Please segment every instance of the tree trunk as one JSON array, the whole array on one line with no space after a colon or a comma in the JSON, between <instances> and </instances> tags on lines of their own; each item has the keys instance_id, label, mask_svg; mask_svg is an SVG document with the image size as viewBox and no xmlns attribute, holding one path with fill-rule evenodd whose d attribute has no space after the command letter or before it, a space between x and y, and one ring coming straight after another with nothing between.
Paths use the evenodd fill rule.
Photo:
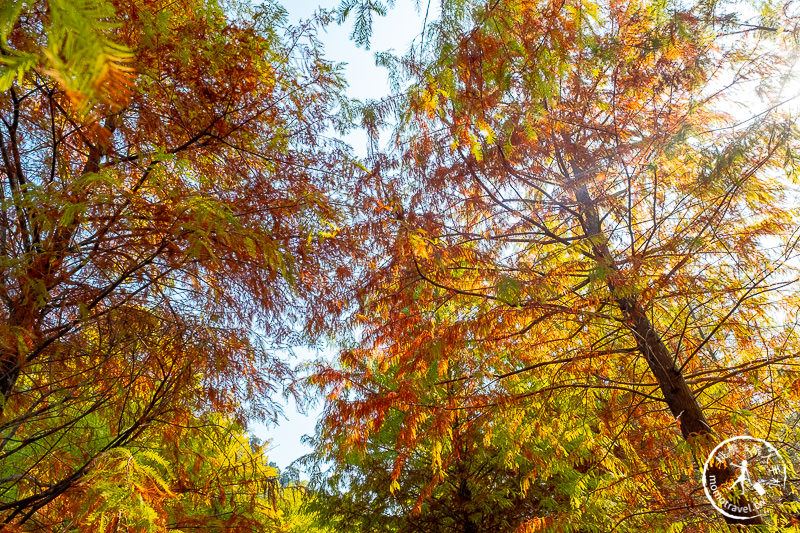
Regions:
<instances>
[{"instance_id":1,"label":"tree trunk","mask_svg":"<svg viewBox=\"0 0 800 533\"><path fill-rule=\"evenodd\" d=\"M675 360L639 303L630 298L619 298L617 302L621 311L625 314L628 323L635 337L637 348L647 362L658 384L670 411L677 421L684 439L688 440L691 436L713 433L704 416L702 409L680 370L676 367Z\"/></svg>"},{"instance_id":2,"label":"tree trunk","mask_svg":"<svg viewBox=\"0 0 800 533\"><path fill-rule=\"evenodd\" d=\"M676 359L670 352L647 316L646 311L637 300L635 296L619 296L618 277L618 269L607 244L607 238L603 232L599 215L585 184L576 192L576 198L581 207L583 229L587 237L593 240L593 251L596 261L608 268L613 273L607 277L607 284L612 296L625 317L625 321L634 335L637 348L648 364L659 386L670 411L678 422L684 439L688 440L690 436L713 433L705 418L701 407L676 364Z\"/></svg>"},{"instance_id":3,"label":"tree trunk","mask_svg":"<svg viewBox=\"0 0 800 533\"><path fill-rule=\"evenodd\" d=\"M611 294L624 317L626 323L635 337L637 349L647 362L650 369L658 384L667 405L679 425L683 438L688 441L693 437L701 435L715 434L705 418L702 408L680 370L676 365L677 357L672 354L648 317L646 311L635 296L620 296L619 271L607 244L608 240L602 229L601 221L596 207L585 185L581 185L576 192L576 199L580 205L581 221L585 235L592 240L592 247L595 260L609 269L613 273L607 277L607 285ZM759 514L738 520L725 516L725 521L730 524L745 525L760 525L764 523ZM729 478L737 470L732 464L727 464L722 469ZM573 165L574 176L582 176L581 172ZM749 503L746 498L742 498L739 503L744 507Z\"/></svg>"},{"instance_id":4,"label":"tree trunk","mask_svg":"<svg viewBox=\"0 0 800 533\"><path fill-rule=\"evenodd\" d=\"M20 369L16 359L13 354L5 353L0 360L0 419L1 421L6 402L18 378Z\"/></svg>"}]
</instances>

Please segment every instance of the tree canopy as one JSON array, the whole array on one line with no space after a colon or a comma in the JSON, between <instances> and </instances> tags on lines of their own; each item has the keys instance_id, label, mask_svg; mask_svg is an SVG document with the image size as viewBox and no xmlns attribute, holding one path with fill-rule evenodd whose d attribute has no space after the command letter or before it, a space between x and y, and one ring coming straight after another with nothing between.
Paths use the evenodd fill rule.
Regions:
<instances>
[{"instance_id":1,"label":"tree canopy","mask_svg":"<svg viewBox=\"0 0 800 533\"><path fill-rule=\"evenodd\" d=\"M11 0L0 8L0 520L9 531L320 531L454 533L560 531L786 531L800 523L797 489L798 359L798 130L793 77L800 17L793 3L666 2L646 0L445 0L427 3L421 37L403 57L380 51L375 60L390 70L399 92L350 102L340 65L326 57L316 33L330 23L353 24L353 41L368 47L374 16L393 17L392 3L350 0L294 26L279 3L141 0ZM312 473L308 484L274 468L247 425L278 417L282 392L319 397L326 405L305 464ZM728 458L703 469L708 455L722 440L748 434L773 443L789 473L784 484L735 489L748 467ZM293 368L285 349L323 339L338 352L306 376ZM742 515L721 515L703 494L711 474ZM359 158L339 136L354 127L371 135L368 157ZM378 139L390 127L394 135L385 147Z\"/></svg>"},{"instance_id":2,"label":"tree canopy","mask_svg":"<svg viewBox=\"0 0 800 533\"><path fill-rule=\"evenodd\" d=\"M359 333L336 367L321 370L316 380L331 392L320 442L348 473L352 453L368 457L387 431L395 433L391 479L399 483L416 472L417 448L427 450L427 486L418 492L417 513L444 486L453 483L464 457L462 433L479 434L503 467L515 469L524 496L532 479L569 497L565 506L542 501L508 530L640 531L646 528L713 528L715 514L699 491L701 466L713 443L736 434L759 435L793 449L795 427L797 235L795 117L782 108L795 42L783 29L797 23L780 6L763 6L761 24L745 23L724 3L558 2L443 3L441 17L424 38L429 47L395 62L412 82L401 105L403 118L396 135L393 170L376 181L376 201L385 206L382 231L374 235L382 262L366 276L353 326ZM728 106L745 89L759 92L767 110L753 117L737 115ZM776 525L753 513L736 524ZM386 101L374 109L378 118L399 104ZM494 530L469 522L450 531ZM352 491L373 490L369 481L358 479ZM725 479L736 477L730 464Z\"/></svg>"},{"instance_id":3,"label":"tree canopy","mask_svg":"<svg viewBox=\"0 0 800 533\"><path fill-rule=\"evenodd\" d=\"M183 462L241 460L237 451L188 445L208 432L275 416L275 394L291 376L288 364L274 353L302 331L315 332L337 308L339 267L348 252L347 236L331 239L344 213L335 197L352 172L346 147L323 136L337 122L333 114L343 83L336 66L322 58L311 27L286 27L284 10L273 3L251 8L213 2L16 1L3 4L0 153L2 157L0 376L1 433L0 516L8 524L51 529L76 527L81 502L90 507L84 527L106 527L105 512L124 504L146 506L129 514L134 523L182 524L201 509L219 495L220 505L246 488L243 476L258 476L259 488L271 479L263 464L247 475L234 466L203 482L206 503L171 505L169 520L149 502L130 502L131 493L107 494L116 477L134 470L151 480L130 490L180 498L197 482L197 470L177 468ZM157 458L173 457L170 468L175 481L168 485Z\"/></svg>"}]
</instances>

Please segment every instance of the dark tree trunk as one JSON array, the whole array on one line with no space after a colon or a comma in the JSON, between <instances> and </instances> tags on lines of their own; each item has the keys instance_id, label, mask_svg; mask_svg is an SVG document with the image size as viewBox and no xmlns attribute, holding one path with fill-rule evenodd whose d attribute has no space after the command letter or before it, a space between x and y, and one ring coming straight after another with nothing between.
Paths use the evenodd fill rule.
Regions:
<instances>
[{"instance_id":1,"label":"dark tree trunk","mask_svg":"<svg viewBox=\"0 0 800 533\"><path fill-rule=\"evenodd\" d=\"M15 357L11 354L3 354L3 358L0 361L0 418L2 418L6 402L14 386L19 375L20 369Z\"/></svg>"},{"instance_id":2,"label":"dark tree trunk","mask_svg":"<svg viewBox=\"0 0 800 533\"><path fill-rule=\"evenodd\" d=\"M665 400L672 414L678 422L684 439L688 439L692 436L713 433L704 416L702 409L681 372L676 365L676 359L666 346L652 323L647 316L646 311L633 296L619 296L618 277L619 272L607 243L607 238L603 232L599 215L586 187L582 185L575 195L580 205L582 217L581 221L586 236L593 239L593 253L597 262L604 265L612 274L607 277L608 287L635 338L637 349L645 359L658 383Z\"/></svg>"},{"instance_id":3,"label":"dark tree trunk","mask_svg":"<svg viewBox=\"0 0 800 533\"><path fill-rule=\"evenodd\" d=\"M647 315L646 311L635 296L619 296L619 272L608 245L597 209L585 184L576 191L576 197L581 209L581 223L586 236L593 239L593 252L595 260L609 269L611 273L607 279L607 285L628 326L634 335L637 349L647 362L650 369L658 384L667 405L679 425L683 438L688 441L694 436L714 434L705 417L701 406L676 364L677 357L670 352ZM763 525L763 519L756 515L739 520L724 516L725 521L730 524L743 525ZM728 464L720 469L730 478L736 469L733 465ZM741 498L739 504L746 507L749 503L747 498ZM573 171L576 176L581 176L580 171L573 166Z\"/></svg>"},{"instance_id":4,"label":"dark tree trunk","mask_svg":"<svg viewBox=\"0 0 800 533\"><path fill-rule=\"evenodd\" d=\"M658 384L670 411L677 421L684 439L688 440L691 436L713 433L694 394L689 387L682 373L675 364L675 359L648 318L644 310L638 302L629 298L624 298L616 300L620 309L624 314L635 337L637 348L645 359Z\"/></svg>"},{"instance_id":5,"label":"dark tree trunk","mask_svg":"<svg viewBox=\"0 0 800 533\"><path fill-rule=\"evenodd\" d=\"M462 533L479 533L479 528L475 523L471 515L471 507L472 495L466 479L462 479L459 484L457 495L458 502L461 509L459 519Z\"/></svg>"}]
</instances>

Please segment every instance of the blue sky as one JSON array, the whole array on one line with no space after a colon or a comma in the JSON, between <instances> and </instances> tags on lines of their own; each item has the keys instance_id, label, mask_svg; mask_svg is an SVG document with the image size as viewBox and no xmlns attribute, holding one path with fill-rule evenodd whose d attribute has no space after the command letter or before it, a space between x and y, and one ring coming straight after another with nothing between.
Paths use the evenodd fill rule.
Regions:
<instances>
[{"instance_id":1,"label":"blue sky","mask_svg":"<svg viewBox=\"0 0 800 533\"><path fill-rule=\"evenodd\" d=\"M417 11L414 0L396 0L395 6L385 18L376 19L370 51L357 47L348 39L353 26L347 23L341 26L333 25L320 35L320 40L324 43L326 55L330 60L346 63L345 74L349 84L348 96L359 99L378 98L390 93L387 71L374 65L374 52L392 50L401 55L407 51L412 41L417 38L422 30L426 1L422 0L422 12ZM286 401L285 409L286 420L282 420L277 426L254 425L252 429L254 434L261 439L270 441L268 457L283 469L299 457L312 451L300 441L305 434L313 434L315 424L321 412L321 405L312 406L306 414L299 413L293 401ZM335 8L340 0L285 0L284 5L290 11L289 23L310 17L318 7ZM357 155L366 155L366 137L356 133L347 137ZM299 350L297 362L318 357L314 352ZM331 353L323 353L319 355L331 357ZM432 9L439 4L433 2Z\"/></svg>"}]
</instances>

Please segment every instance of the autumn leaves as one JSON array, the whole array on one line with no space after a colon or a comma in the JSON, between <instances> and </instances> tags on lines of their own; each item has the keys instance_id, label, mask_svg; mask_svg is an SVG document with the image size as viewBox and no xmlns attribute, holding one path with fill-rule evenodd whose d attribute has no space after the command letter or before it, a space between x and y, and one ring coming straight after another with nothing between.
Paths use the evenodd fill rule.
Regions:
<instances>
[{"instance_id":1,"label":"autumn leaves","mask_svg":"<svg viewBox=\"0 0 800 533\"><path fill-rule=\"evenodd\" d=\"M0 513L8 528L165 530L208 524L223 530L286 530L310 520L339 531L713 531L720 523L698 497L697 459L716 436L747 432L791 447L796 440L796 206L791 195L798 135L792 116L776 105L742 124L725 112L742 85L759 80L766 96L789 68L792 40L740 20L723 5L671 6L645 2L443 2L425 37L426 48L397 62L409 86L405 93L364 105L344 101L340 72L322 56L309 26L289 27L279 5L231 9L201 2L84 2L76 13L55 1L9 3L2 9L1 127L2 225L0 383L4 410L0 428ZM277 488L260 444L246 442L246 420L272 416L276 390L298 378L274 350L300 331L306 341L328 336L339 356L317 367L309 381L327 401L309 464L330 468L313 479L304 510ZM358 121L374 131L391 113L400 119L391 144L361 162L326 132ZM357 41L366 42L370 16L384 12L378 3L345 2L340 17L357 14ZM771 23L791 27L791 12L770 7L762 13Z\"/></svg>"},{"instance_id":2,"label":"autumn leaves","mask_svg":"<svg viewBox=\"0 0 800 533\"><path fill-rule=\"evenodd\" d=\"M549 464L532 475L567 500L528 502L530 517L500 529L588 530L619 512L615 530L712 529L713 514L691 495L700 478L692 463L715 435L747 433L792 436L794 397L781 386L781 376L793 375L795 303L796 274L785 258L796 256L796 210L785 202L797 170L786 156L797 149L797 130L777 107L739 127L724 111L742 76L725 86L723 72L748 72L748 78L766 81L789 69L786 42L759 48L769 34L744 31L736 41L717 38L740 23L720 6L667 7L648 3L506 2L444 6L425 57L407 63L410 86L404 125L399 129L397 178L392 192L406 215L401 222L385 217L394 239L386 242L384 267L371 276L358 321L359 341L341 362L342 372L324 375L328 386L342 392L328 408L323 443L335 451L326 456L349 464L353 453L394 442L392 478L400 483L428 477L423 494L471 517L458 530L484 527L453 487L463 482L475 488L487 471L527 474L521 458ZM412 517L386 510L381 517L414 531ZM577 431L583 443L554 455L553 448ZM366 476L352 490L383 494ZM529 494L526 486L506 494L505 504ZM474 464L479 450L496 455L499 460ZM338 428L356 428L360 439L350 439ZM352 480L353 472L343 464L336 473ZM412 509L425 518L424 497Z\"/></svg>"}]
</instances>

